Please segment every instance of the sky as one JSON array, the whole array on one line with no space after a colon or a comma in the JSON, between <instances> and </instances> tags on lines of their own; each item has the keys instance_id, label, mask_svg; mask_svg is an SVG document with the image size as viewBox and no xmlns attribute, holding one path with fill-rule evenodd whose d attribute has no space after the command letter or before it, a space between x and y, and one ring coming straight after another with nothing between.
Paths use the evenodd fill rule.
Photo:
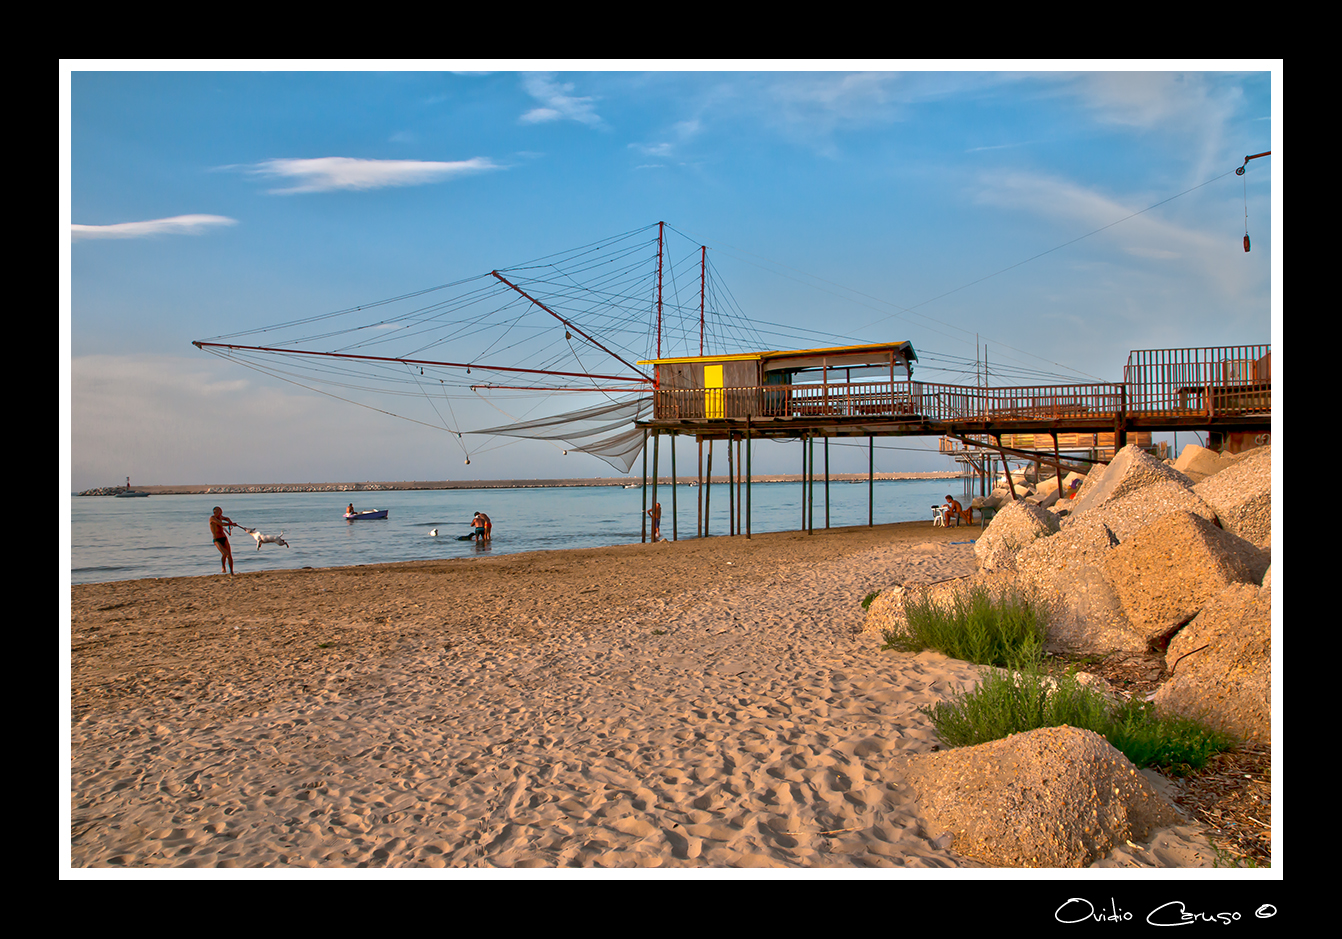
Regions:
<instances>
[{"instance_id":1,"label":"sky","mask_svg":"<svg viewBox=\"0 0 1342 939\"><path fill-rule=\"evenodd\" d=\"M63 61L62 66L62 471L67 491L122 484L279 483L616 476L615 468L555 443L473 435L469 432L570 407L552 397L503 405L463 388L429 419L407 417L401 403L331 394L206 353L192 341L260 330L464 280L665 222L680 247L704 245L719 286L769 349L910 340L917 351L916 379L974 385L985 361L992 383L1119 381L1130 350L1280 342L1281 61L1203 63L849 62L674 64L505 62L284 63ZM877 471L955 469L929 438L882 440ZM795 445L760 443L754 472L797 472ZM834 472L866 471L866 445L835 448Z\"/></svg>"}]
</instances>

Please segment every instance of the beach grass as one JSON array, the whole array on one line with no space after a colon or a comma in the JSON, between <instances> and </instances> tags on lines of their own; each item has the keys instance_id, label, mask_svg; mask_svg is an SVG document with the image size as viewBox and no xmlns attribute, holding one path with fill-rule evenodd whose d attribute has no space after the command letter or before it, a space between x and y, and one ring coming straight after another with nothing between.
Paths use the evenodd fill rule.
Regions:
<instances>
[{"instance_id":1,"label":"beach grass","mask_svg":"<svg viewBox=\"0 0 1342 939\"><path fill-rule=\"evenodd\" d=\"M1074 670L1052 675L1037 665L1017 671L985 670L981 683L974 689L945 702L921 709L932 721L943 742L952 747L971 746L1046 727L1069 726L1097 732L1138 767L1154 766L1176 776L1203 768L1213 754L1233 747L1233 739L1195 720L1162 712L1150 702L1131 700L1114 703L1101 692L1080 682Z\"/></svg>"},{"instance_id":2,"label":"beach grass","mask_svg":"<svg viewBox=\"0 0 1342 939\"><path fill-rule=\"evenodd\" d=\"M934 649L952 657L978 664L1017 669L1033 666L1042 660L1047 630L1047 614L1044 606L1026 592L1008 588L995 593L981 585L966 591L954 592L949 607L938 603L927 593L913 593L904 600L906 622L901 629L883 631L884 648L910 652Z\"/></svg>"}]
</instances>

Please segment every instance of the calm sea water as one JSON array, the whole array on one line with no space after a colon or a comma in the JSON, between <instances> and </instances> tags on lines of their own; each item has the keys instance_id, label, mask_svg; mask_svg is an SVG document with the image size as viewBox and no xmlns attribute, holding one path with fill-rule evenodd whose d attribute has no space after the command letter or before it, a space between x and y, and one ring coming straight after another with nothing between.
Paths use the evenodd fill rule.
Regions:
<instances>
[{"instance_id":1,"label":"calm sea water","mask_svg":"<svg viewBox=\"0 0 1342 939\"><path fill-rule=\"evenodd\" d=\"M267 543L258 550L249 535L237 530L232 538L236 572L309 567L324 567L602 546L641 541L642 491L613 486L516 489L152 496L148 498L71 497L71 583L217 574L221 561L211 539L207 520L216 504L238 524L270 534L283 533L289 548ZM875 523L931 519L930 507L950 492L959 496L962 484L956 479L875 482ZM752 532L801 529L801 483L754 483L751 504ZM868 523L868 486L862 483L830 483L829 521L834 528ZM697 488L677 486L679 539L696 538ZM728 534L726 485L714 485L710 502L710 536ZM493 542L485 546L461 540L476 510L487 513L493 522ZM357 509L389 509L388 519L346 522L342 513L352 497ZM663 505L663 537L673 535L671 486L660 485L657 498ZM823 485L816 483L814 526L825 526Z\"/></svg>"}]
</instances>

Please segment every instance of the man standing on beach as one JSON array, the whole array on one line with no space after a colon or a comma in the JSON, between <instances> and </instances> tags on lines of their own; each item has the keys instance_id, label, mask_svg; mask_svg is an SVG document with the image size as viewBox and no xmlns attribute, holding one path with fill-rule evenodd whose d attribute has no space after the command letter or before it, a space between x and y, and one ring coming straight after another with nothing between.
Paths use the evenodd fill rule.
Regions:
<instances>
[{"instance_id":1,"label":"man standing on beach","mask_svg":"<svg viewBox=\"0 0 1342 939\"><path fill-rule=\"evenodd\" d=\"M225 564L230 575L234 574L233 565L233 558L226 530L230 531L237 525L230 519L222 515L221 507L216 506L209 520L210 528L215 545L221 553L221 573L224 572Z\"/></svg>"},{"instance_id":2,"label":"man standing on beach","mask_svg":"<svg viewBox=\"0 0 1342 939\"><path fill-rule=\"evenodd\" d=\"M662 514L662 508L659 502L646 511L652 521L652 540L654 544L661 540L660 531L660 522Z\"/></svg>"}]
</instances>

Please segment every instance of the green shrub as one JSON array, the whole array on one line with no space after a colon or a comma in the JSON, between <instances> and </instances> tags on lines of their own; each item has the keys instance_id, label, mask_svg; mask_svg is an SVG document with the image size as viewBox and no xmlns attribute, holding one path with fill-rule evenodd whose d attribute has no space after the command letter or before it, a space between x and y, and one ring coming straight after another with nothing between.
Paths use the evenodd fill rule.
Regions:
<instances>
[{"instance_id":1,"label":"green shrub","mask_svg":"<svg viewBox=\"0 0 1342 939\"><path fill-rule=\"evenodd\" d=\"M1213 754L1234 745L1232 739L1193 720L1166 714L1148 702L1128 701L1113 706L1101 693L1080 683L1073 671L1054 677L1033 666L1017 672L988 672L978 687L948 702L921 709L932 721L943 742L952 747L970 746L1004 738L1011 734L1047 727L1071 726L1101 734L1136 766L1158 766L1177 775L1202 768Z\"/></svg>"},{"instance_id":2,"label":"green shrub","mask_svg":"<svg viewBox=\"0 0 1342 939\"><path fill-rule=\"evenodd\" d=\"M955 658L980 664L1014 668L1028 667L1041 661L1047 628L1047 617L1043 606L1030 596L1015 589L1006 589L994 595L984 586L953 594L951 609L944 609L925 595L908 595L904 602L906 625L901 630L884 630L884 648L915 652L930 648Z\"/></svg>"},{"instance_id":3,"label":"green shrub","mask_svg":"<svg viewBox=\"0 0 1342 939\"><path fill-rule=\"evenodd\" d=\"M1093 729L1104 721L1107 705L1103 697L1080 684L1073 672L1055 678L1043 673L1036 667L1028 667L1021 671L987 671L976 688L948 702L940 702L931 708L922 709L932 720L942 740L950 747L971 746L1003 738L1013 733L1045 727L1065 725Z\"/></svg>"},{"instance_id":4,"label":"green shrub","mask_svg":"<svg viewBox=\"0 0 1342 939\"><path fill-rule=\"evenodd\" d=\"M1111 711L1103 735L1137 766L1156 765L1175 775L1184 775L1205 766L1212 755L1235 745L1232 738L1195 720L1161 712L1150 702L1128 701Z\"/></svg>"}]
</instances>

